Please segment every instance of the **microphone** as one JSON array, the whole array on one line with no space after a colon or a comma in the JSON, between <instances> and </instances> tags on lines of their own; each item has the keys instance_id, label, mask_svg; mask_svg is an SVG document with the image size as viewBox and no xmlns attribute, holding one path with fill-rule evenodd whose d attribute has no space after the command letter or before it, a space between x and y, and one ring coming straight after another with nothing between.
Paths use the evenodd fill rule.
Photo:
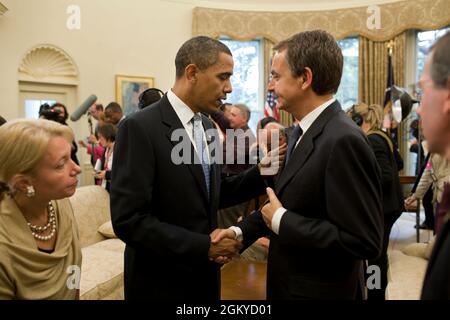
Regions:
<instances>
[{"instance_id":1,"label":"microphone","mask_svg":"<svg viewBox=\"0 0 450 320\"><path fill-rule=\"evenodd\" d=\"M82 115L84 115L92 105L93 104L97 101L97 96L92 94L74 111L70 117L71 122L72 121L76 121L80 119Z\"/></svg>"}]
</instances>

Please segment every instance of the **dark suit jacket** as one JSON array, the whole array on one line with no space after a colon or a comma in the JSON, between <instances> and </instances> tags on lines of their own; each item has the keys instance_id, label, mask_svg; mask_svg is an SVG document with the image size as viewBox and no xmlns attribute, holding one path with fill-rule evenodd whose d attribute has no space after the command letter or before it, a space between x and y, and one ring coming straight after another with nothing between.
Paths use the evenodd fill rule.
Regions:
<instances>
[{"instance_id":1,"label":"dark suit jacket","mask_svg":"<svg viewBox=\"0 0 450 320\"><path fill-rule=\"evenodd\" d=\"M172 132L177 129L181 129L184 141L188 141L188 150L184 150L192 156L196 154L183 126L165 95L160 101L128 117L121 122L115 145L111 186L111 209L113 226L117 236L126 243L125 256L125 299L217 300L220 296L220 279L219 266L207 258L210 245L210 234L217 226L217 207L231 205L248 200L256 195L264 192L264 184L256 167L241 175L221 181L220 177L221 167L215 163L211 167L210 199L208 197L201 164L174 164L171 157L172 151L179 141L171 141ZM213 124L204 116L203 123L205 129L213 128Z\"/></svg>"},{"instance_id":2,"label":"dark suit jacket","mask_svg":"<svg viewBox=\"0 0 450 320\"><path fill-rule=\"evenodd\" d=\"M383 214L401 214L403 207L403 195L400 184L397 165L393 154L390 149L390 147L383 137L377 134L369 134L368 139L376 158L381 171L382 197Z\"/></svg>"},{"instance_id":3,"label":"dark suit jacket","mask_svg":"<svg viewBox=\"0 0 450 320\"><path fill-rule=\"evenodd\" d=\"M337 101L324 110L303 136L275 184L275 191L286 212L280 222L279 235L270 232L270 242L267 277L267 299L354 299L360 296L362 269L362 260L377 257L381 251L383 229L382 224L380 173L376 160L364 134L342 111ZM257 212L249 217L240 224L246 245L269 232L263 221L261 213Z\"/></svg>"},{"instance_id":4,"label":"dark suit jacket","mask_svg":"<svg viewBox=\"0 0 450 320\"><path fill-rule=\"evenodd\" d=\"M442 227L437 237L428 265L423 286L421 299L426 300L450 300L450 220L448 220ZM443 199L439 205L445 205L447 209L450 213L450 192L448 192L443 194Z\"/></svg>"}]
</instances>

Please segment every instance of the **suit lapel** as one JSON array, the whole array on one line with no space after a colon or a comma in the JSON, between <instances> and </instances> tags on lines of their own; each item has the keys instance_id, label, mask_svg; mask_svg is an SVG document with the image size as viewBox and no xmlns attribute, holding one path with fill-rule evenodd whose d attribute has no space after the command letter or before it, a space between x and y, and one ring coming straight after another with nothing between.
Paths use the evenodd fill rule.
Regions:
<instances>
[{"instance_id":1,"label":"suit lapel","mask_svg":"<svg viewBox=\"0 0 450 320\"><path fill-rule=\"evenodd\" d=\"M288 163L284 168L279 177L276 184L276 191L278 195L282 190L293 177L303 166L314 149L314 141L322 132L327 122L338 113L341 109L339 102L336 101L325 109L313 123L302 137L299 143L292 153Z\"/></svg>"},{"instance_id":2,"label":"suit lapel","mask_svg":"<svg viewBox=\"0 0 450 320\"><path fill-rule=\"evenodd\" d=\"M174 147L181 141L189 141L190 143L190 163L183 165L186 165L195 179L205 199L208 203L208 197L205 180L202 168L199 159L192 143L190 140L188 135L184 127L166 96L165 96L160 100L163 100L161 106L162 122L167 126L167 130L166 135L170 142ZM180 141L172 141L172 136L173 132L178 129L181 129L185 132ZM197 164L194 163L194 157Z\"/></svg>"}]
</instances>

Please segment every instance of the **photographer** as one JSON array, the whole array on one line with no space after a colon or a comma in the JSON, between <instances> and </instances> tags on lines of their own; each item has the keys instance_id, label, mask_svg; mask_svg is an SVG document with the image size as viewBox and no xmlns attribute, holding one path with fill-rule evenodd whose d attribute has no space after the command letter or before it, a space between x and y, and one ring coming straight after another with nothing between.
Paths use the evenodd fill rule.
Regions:
<instances>
[{"instance_id":1,"label":"photographer","mask_svg":"<svg viewBox=\"0 0 450 320\"><path fill-rule=\"evenodd\" d=\"M39 118L54 121L64 125L68 126L67 122L66 122L69 116L66 106L61 103L57 102L51 106L46 103L40 106L39 113ZM72 144L71 155L71 159L79 166L79 161L76 154L78 149L77 143L73 139Z\"/></svg>"}]
</instances>

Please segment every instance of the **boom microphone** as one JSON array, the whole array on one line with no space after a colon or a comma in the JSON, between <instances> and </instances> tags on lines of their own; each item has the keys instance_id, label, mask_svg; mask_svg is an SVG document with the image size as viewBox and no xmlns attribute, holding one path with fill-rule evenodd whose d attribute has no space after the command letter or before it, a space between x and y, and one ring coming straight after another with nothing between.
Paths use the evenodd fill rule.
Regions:
<instances>
[{"instance_id":1,"label":"boom microphone","mask_svg":"<svg viewBox=\"0 0 450 320\"><path fill-rule=\"evenodd\" d=\"M80 119L82 115L84 115L92 105L93 104L97 101L97 96L95 95L90 95L72 114L70 117L71 122L72 121L76 121Z\"/></svg>"}]
</instances>

